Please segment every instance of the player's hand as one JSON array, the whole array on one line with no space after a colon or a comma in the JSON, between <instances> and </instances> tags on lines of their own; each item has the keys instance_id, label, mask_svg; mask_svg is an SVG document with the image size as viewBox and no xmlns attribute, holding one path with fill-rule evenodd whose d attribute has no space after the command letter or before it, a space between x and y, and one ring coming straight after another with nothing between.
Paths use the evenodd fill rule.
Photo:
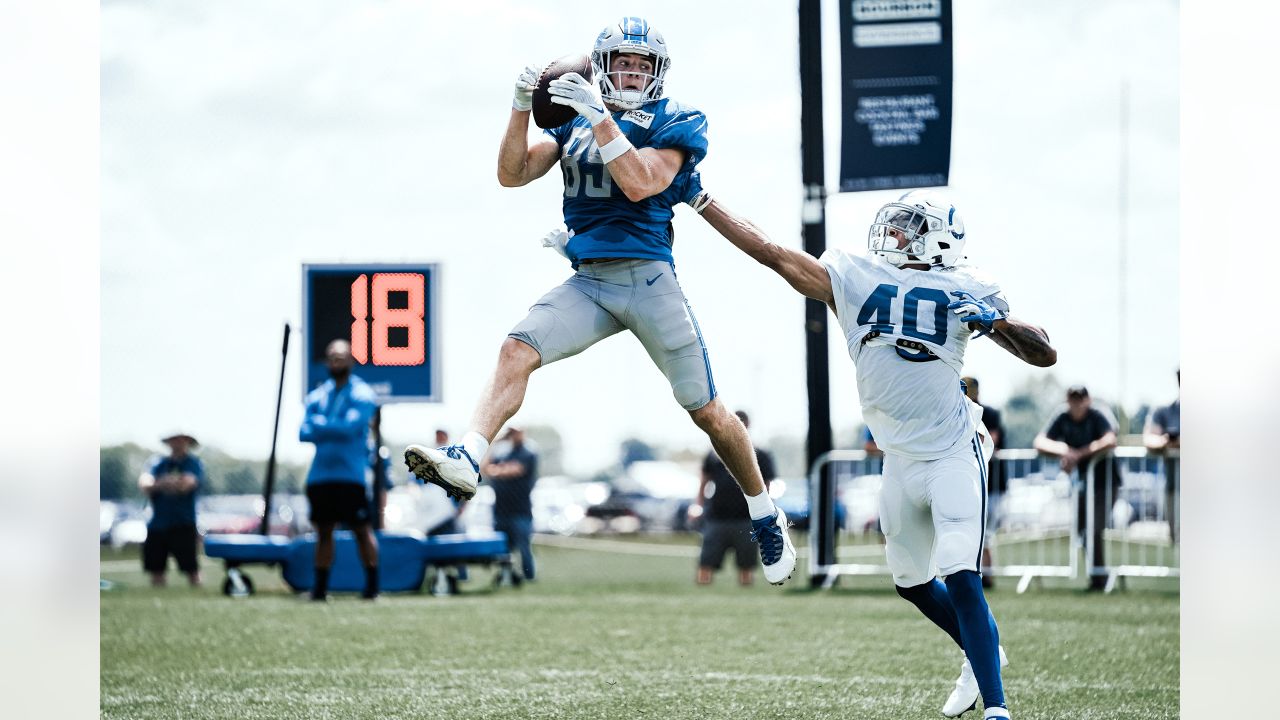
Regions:
<instances>
[{"instance_id":1,"label":"player's hand","mask_svg":"<svg viewBox=\"0 0 1280 720\"><path fill-rule=\"evenodd\" d=\"M605 108L596 84L586 81L580 74L571 72L551 81L549 87L551 102L573 108L578 114L587 119L592 126L597 125L609 116Z\"/></svg>"},{"instance_id":2,"label":"player's hand","mask_svg":"<svg viewBox=\"0 0 1280 720\"><path fill-rule=\"evenodd\" d=\"M537 84L540 73L538 69L531 65L522 71L515 82L515 89L513 101L513 108L519 111L530 111L532 107L532 96Z\"/></svg>"},{"instance_id":3,"label":"player's hand","mask_svg":"<svg viewBox=\"0 0 1280 720\"><path fill-rule=\"evenodd\" d=\"M543 247L549 247L554 249L567 259L568 257L566 247L568 240L574 236L574 231L571 229L567 231L562 228L554 228L545 235L541 241Z\"/></svg>"},{"instance_id":4,"label":"player's hand","mask_svg":"<svg viewBox=\"0 0 1280 720\"><path fill-rule=\"evenodd\" d=\"M979 336L992 333L994 321L1004 318L1000 311L969 293L964 291L953 291L951 295L957 297L957 300L949 304L948 308L958 315L963 323L980 326Z\"/></svg>"}]
</instances>

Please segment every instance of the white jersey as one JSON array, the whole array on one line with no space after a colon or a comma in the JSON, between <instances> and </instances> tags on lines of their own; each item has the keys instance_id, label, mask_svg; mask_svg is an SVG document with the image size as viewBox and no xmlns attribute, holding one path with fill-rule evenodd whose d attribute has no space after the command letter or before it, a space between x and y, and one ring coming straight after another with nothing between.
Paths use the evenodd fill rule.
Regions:
<instances>
[{"instance_id":1,"label":"white jersey","mask_svg":"<svg viewBox=\"0 0 1280 720\"><path fill-rule=\"evenodd\" d=\"M971 332L947 306L958 298L950 293L963 290L1007 313L1009 308L997 285L968 266L923 271L899 268L874 255L856 255L830 248L819 258L830 274L836 312L855 366L864 419L882 451L920 461L942 458L968 447L981 424L981 407L967 400L960 386L964 354Z\"/></svg>"}]
</instances>

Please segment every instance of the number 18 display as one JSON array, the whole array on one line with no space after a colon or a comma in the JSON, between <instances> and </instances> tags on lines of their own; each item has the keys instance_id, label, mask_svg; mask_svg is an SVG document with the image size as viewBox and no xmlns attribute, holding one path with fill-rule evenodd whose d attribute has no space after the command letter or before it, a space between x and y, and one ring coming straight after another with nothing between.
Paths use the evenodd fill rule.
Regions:
<instances>
[{"instance_id":1,"label":"number 18 display","mask_svg":"<svg viewBox=\"0 0 1280 720\"><path fill-rule=\"evenodd\" d=\"M435 321L439 268L433 264L307 264L303 266L304 392L308 392L328 378L324 350L333 339L350 340L355 363L353 372L372 386L384 402L438 402L440 365L436 340L438 333Z\"/></svg>"}]
</instances>

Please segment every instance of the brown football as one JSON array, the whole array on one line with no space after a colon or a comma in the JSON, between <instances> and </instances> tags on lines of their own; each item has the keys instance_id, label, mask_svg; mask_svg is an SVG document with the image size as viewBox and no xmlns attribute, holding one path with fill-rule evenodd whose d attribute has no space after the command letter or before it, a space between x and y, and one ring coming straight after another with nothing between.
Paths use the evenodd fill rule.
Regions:
<instances>
[{"instance_id":1,"label":"brown football","mask_svg":"<svg viewBox=\"0 0 1280 720\"><path fill-rule=\"evenodd\" d=\"M549 63L539 77L532 99L532 112L535 123L539 128L548 129L558 127L570 121L578 115L572 107L551 102L552 95L548 91L550 82L567 73L576 72L588 81L594 80L590 58L586 55L575 54L565 56Z\"/></svg>"}]
</instances>

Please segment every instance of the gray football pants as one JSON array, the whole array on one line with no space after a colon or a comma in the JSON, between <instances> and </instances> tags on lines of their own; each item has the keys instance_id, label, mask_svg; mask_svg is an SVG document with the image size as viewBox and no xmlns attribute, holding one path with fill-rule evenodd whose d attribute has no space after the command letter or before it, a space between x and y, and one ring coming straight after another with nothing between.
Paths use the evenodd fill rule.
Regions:
<instances>
[{"instance_id":1,"label":"gray football pants","mask_svg":"<svg viewBox=\"0 0 1280 720\"><path fill-rule=\"evenodd\" d=\"M543 366L577 354L599 341L626 329L638 338L653 361L668 379L677 402L688 411L697 410L711 401L716 394L707 352L697 322L677 281L673 265L666 262L636 259L612 261L580 265L575 275L547 293L531 307L528 315L508 335L529 345L539 352Z\"/></svg>"}]
</instances>

